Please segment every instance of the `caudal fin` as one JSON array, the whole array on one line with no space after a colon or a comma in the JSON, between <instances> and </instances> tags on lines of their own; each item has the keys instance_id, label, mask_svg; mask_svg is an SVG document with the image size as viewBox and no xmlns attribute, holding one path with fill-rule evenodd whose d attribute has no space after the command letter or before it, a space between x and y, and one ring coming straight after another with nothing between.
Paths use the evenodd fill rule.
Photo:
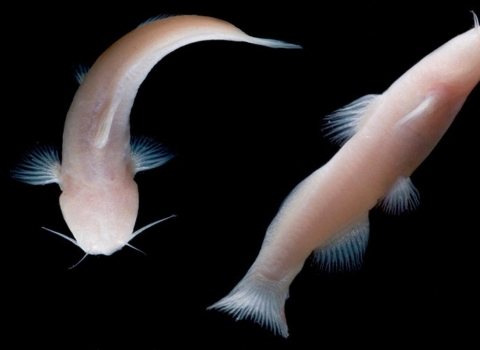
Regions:
<instances>
[{"instance_id":1,"label":"caudal fin","mask_svg":"<svg viewBox=\"0 0 480 350\"><path fill-rule=\"evenodd\" d=\"M300 49L303 47L302 46L285 42L280 40L272 39L259 38L253 37L249 37L246 41L252 44L254 44L268 47L273 48L295 49Z\"/></svg>"},{"instance_id":2,"label":"caudal fin","mask_svg":"<svg viewBox=\"0 0 480 350\"><path fill-rule=\"evenodd\" d=\"M274 334L278 334L284 337L288 337L288 329L284 311L284 307L288 292L288 285L280 282L267 280L262 276L250 270L247 274L227 296L206 309L217 309L229 313L238 320L249 319L271 330Z\"/></svg>"}]
</instances>

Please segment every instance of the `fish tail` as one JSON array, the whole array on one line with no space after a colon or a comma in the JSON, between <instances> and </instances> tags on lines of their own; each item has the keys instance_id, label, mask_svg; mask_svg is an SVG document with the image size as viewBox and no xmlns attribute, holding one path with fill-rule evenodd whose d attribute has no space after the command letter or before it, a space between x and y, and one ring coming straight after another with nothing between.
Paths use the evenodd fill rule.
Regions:
<instances>
[{"instance_id":1,"label":"fish tail","mask_svg":"<svg viewBox=\"0 0 480 350\"><path fill-rule=\"evenodd\" d=\"M253 37L249 36L249 37L246 41L252 44L253 44L274 48L295 49L300 49L303 47L302 46L274 39L269 39Z\"/></svg>"},{"instance_id":2,"label":"fish tail","mask_svg":"<svg viewBox=\"0 0 480 350\"><path fill-rule=\"evenodd\" d=\"M288 285L281 282L268 280L259 273L250 270L247 274L228 295L216 303L207 308L220 310L228 313L238 320L249 319L272 331L274 334L278 334L284 337L288 337L288 329L286 321L284 309L285 301L288 295Z\"/></svg>"}]
</instances>

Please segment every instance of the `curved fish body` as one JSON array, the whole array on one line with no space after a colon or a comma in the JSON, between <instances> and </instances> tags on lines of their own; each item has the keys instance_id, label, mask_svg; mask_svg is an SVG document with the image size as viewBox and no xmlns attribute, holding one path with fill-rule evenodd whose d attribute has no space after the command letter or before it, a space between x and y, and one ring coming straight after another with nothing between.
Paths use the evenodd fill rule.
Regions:
<instances>
[{"instance_id":1,"label":"curved fish body","mask_svg":"<svg viewBox=\"0 0 480 350\"><path fill-rule=\"evenodd\" d=\"M274 332L286 337L288 332L284 311L284 305L290 284L302 268L306 259L314 252L314 258L326 269L350 269L359 267L368 241L369 227L368 212L378 204L393 213L415 207L418 201L418 194L409 177L429 154L449 127L469 94L480 80L480 29L476 15L474 28L454 38L424 58L404 74L381 95L368 95L357 100L327 117L326 129L333 140L344 146L330 161L299 184L286 199L268 229L258 257L245 276L229 295L210 307L228 312L238 319L249 318L269 328Z\"/></svg>"},{"instance_id":2,"label":"curved fish body","mask_svg":"<svg viewBox=\"0 0 480 350\"><path fill-rule=\"evenodd\" d=\"M22 181L33 184L58 183L62 190L60 205L64 218L76 241L70 239L88 254L99 254L110 255L124 246L141 231L133 232L138 210L138 188L133 178L137 171L150 169L161 165L172 157L164 148L148 139L144 138L131 141L129 126L130 111L139 87L153 66L167 54L187 44L209 40L226 40L244 42L276 48L299 48L299 46L275 40L251 37L230 23L210 17L188 15L163 18L146 22L120 39L102 54L87 73L78 77L80 85L67 114L63 137L62 160L61 165L55 151L45 148L34 152L12 175Z\"/></svg>"}]
</instances>

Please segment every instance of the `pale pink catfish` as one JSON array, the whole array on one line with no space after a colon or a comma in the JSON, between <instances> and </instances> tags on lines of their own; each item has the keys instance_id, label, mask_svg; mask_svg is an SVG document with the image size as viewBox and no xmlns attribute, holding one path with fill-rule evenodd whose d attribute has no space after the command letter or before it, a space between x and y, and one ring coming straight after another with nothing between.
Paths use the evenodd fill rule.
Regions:
<instances>
[{"instance_id":1,"label":"pale pink catfish","mask_svg":"<svg viewBox=\"0 0 480 350\"><path fill-rule=\"evenodd\" d=\"M387 211L396 213L417 206L418 194L409 177L429 154L449 127L471 91L480 82L480 29L478 19L474 13L474 28L454 38L427 56L405 73L381 95L366 95L327 117L329 135L344 146L328 163L316 171L297 186L287 198L267 230L266 236L257 259L244 277L229 295L210 307L228 312L238 319L250 318L286 338L288 334L284 306L290 284L302 268L305 261L314 250L314 258L325 268L343 269L356 268L361 264L369 235L368 211L380 203Z\"/></svg>"},{"instance_id":2,"label":"pale pink catfish","mask_svg":"<svg viewBox=\"0 0 480 350\"><path fill-rule=\"evenodd\" d=\"M276 40L251 37L229 23L215 18L189 15L170 17L148 21L120 39L102 54L86 74L79 74L78 79L81 84L67 114L63 137L62 160L61 165L55 150L43 148L35 151L13 172L13 176L19 180L32 184L58 183L61 187L60 206L66 222L76 240L60 235L76 244L88 254L100 254L109 255L120 249L143 230L165 219L153 223L133 233L138 210L138 188L133 178L136 172L161 166L172 157L163 147L148 139L142 138L130 141L129 116L138 88L154 65L169 53L187 44L209 40L227 40L244 42L276 48L299 48L299 46Z\"/></svg>"}]
</instances>

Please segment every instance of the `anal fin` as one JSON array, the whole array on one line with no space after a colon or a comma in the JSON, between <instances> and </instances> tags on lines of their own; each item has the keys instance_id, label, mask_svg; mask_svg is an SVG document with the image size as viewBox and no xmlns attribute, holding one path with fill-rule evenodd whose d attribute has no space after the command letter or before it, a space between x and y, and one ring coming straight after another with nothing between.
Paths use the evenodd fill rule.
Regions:
<instances>
[{"instance_id":1,"label":"anal fin","mask_svg":"<svg viewBox=\"0 0 480 350\"><path fill-rule=\"evenodd\" d=\"M362 266L363 258L368 243L369 235L369 224L368 213L365 217L343 231L339 233L335 239L325 245L314 250L313 255L314 260L319 264L320 268L327 271L357 270Z\"/></svg>"}]
</instances>

